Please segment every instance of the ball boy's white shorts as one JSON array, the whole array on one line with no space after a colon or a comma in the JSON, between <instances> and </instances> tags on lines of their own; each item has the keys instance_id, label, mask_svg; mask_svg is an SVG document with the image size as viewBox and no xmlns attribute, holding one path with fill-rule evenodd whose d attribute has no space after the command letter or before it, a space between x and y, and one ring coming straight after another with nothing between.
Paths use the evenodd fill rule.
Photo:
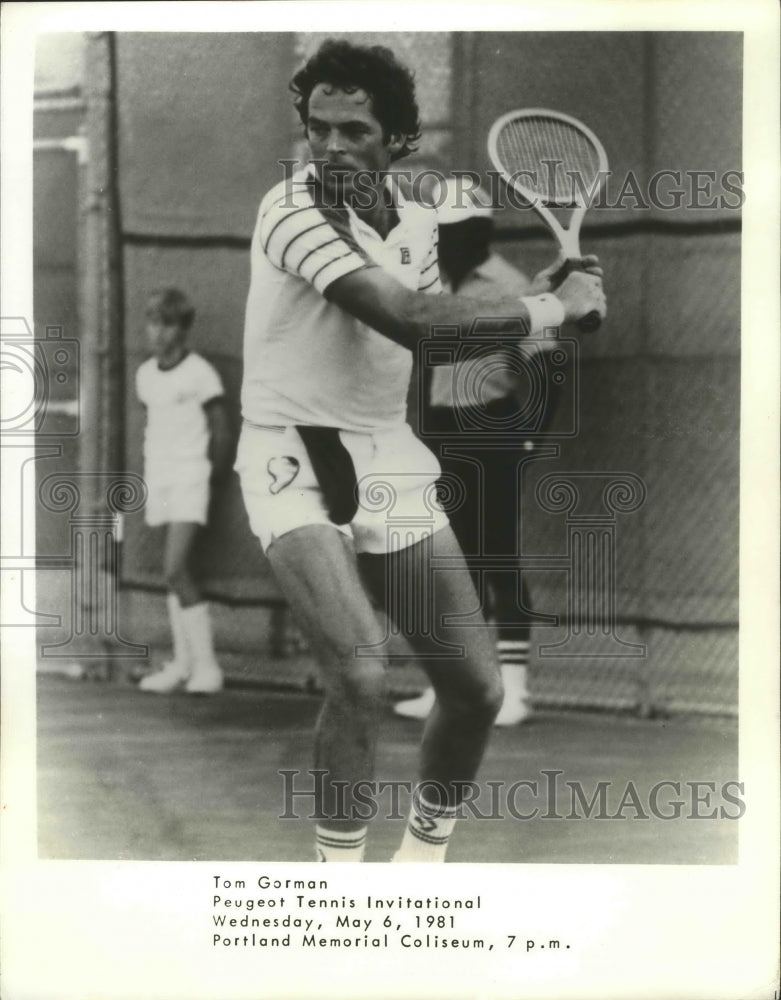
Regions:
<instances>
[{"instance_id":1,"label":"ball boy's white shorts","mask_svg":"<svg viewBox=\"0 0 781 1000\"><path fill-rule=\"evenodd\" d=\"M265 550L274 539L302 526L330 524L354 540L356 551L381 554L409 547L449 524L436 496L436 482L441 470L434 454L417 439L407 423L385 431L370 433L333 430L329 450L342 451L342 469L347 451L355 474L341 493L354 499L345 523L334 523L331 487L320 482L301 434L295 427L259 427L245 422L239 444L236 465L252 530Z\"/></svg>"},{"instance_id":2,"label":"ball boy's white shorts","mask_svg":"<svg viewBox=\"0 0 781 1000\"><path fill-rule=\"evenodd\" d=\"M145 511L145 522L152 527L175 522L187 522L203 525L207 523L210 494L210 477L211 467L209 462L175 463L162 467L146 466L145 477L148 492Z\"/></svg>"}]
</instances>

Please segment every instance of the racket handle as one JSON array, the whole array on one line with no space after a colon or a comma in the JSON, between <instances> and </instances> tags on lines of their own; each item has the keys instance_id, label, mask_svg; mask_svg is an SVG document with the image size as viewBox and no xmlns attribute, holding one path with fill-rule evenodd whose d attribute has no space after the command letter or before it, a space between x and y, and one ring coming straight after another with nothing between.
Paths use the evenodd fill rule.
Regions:
<instances>
[{"instance_id":1,"label":"racket handle","mask_svg":"<svg viewBox=\"0 0 781 1000\"><path fill-rule=\"evenodd\" d=\"M588 333L595 332L601 325L601 317L597 311L592 311L578 320L576 324L581 331ZM579 260L575 259L567 259L557 273L555 274L553 279L556 285L560 284L571 272L579 270L584 270Z\"/></svg>"}]
</instances>

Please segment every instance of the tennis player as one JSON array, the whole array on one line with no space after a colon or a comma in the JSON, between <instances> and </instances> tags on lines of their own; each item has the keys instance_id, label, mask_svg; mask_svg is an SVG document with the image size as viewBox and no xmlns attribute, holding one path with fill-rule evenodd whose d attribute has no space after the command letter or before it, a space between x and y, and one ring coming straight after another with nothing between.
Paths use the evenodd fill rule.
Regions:
<instances>
[{"instance_id":1,"label":"tennis player","mask_svg":"<svg viewBox=\"0 0 781 1000\"><path fill-rule=\"evenodd\" d=\"M316 834L317 854L322 861L360 861L367 834L356 783L372 779L385 686L385 632L372 604L378 600L390 617L413 616L410 639L430 677L437 699L424 731L418 784L404 836L394 861L444 861L463 783L476 777L502 697L501 676L487 629L442 624L443 615L472 615L479 601L448 519L432 498L440 465L404 420L414 350L436 324L468 329L486 312L485 303L442 293L438 270L436 212L414 200L386 175L391 165L415 149L421 131L412 75L387 49L327 40L294 77L291 86L312 154L308 167L279 183L261 202L251 247L251 279L246 310L242 405L244 421L237 461L250 522L322 668L326 693L317 728L315 765L326 772ZM494 300L490 325L497 333L525 335L574 321L593 310L606 312L600 272L571 274L556 290L531 297L503 296ZM430 572L431 555L447 560L448 571ZM405 581L405 601L392 600L399 581Z\"/></svg>"},{"instance_id":2,"label":"tennis player","mask_svg":"<svg viewBox=\"0 0 781 1000\"><path fill-rule=\"evenodd\" d=\"M210 362L189 349L188 336L196 312L184 292L167 286L150 294L145 311L146 331L152 356L139 367L136 377L136 391L147 412L144 446L145 474L148 492L145 516L150 527L165 526L164 571L168 588L167 602L173 643L173 658L158 671L141 679L140 690L161 694L182 690L191 694L214 694L223 687L223 674L214 652L208 605L203 599L190 568L190 560L199 529L207 523L211 481L229 469L230 439L221 380Z\"/></svg>"}]
</instances>

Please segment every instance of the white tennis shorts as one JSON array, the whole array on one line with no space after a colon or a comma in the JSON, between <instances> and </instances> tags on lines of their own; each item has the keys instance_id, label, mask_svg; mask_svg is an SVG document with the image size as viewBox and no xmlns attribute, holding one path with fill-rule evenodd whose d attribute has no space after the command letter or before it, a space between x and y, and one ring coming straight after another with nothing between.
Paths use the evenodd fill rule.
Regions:
<instances>
[{"instance_id":1,"label":"white tennis shorts","mask_svg":"<svg viewBox=\"0 0 781 1000\"><path fill-rule=\"evenodd\" d=\"M162 467L146 466L145 477L148 493L145 511L145 522L152 527L175 522L185 522L203 525L207 523L210 494L210 481L211 467L209 461L177 462Z\"/></svg>"},{"instance_id":2,"label":"white tennis shorts","mask_svg":"<svg viewBox=\"0 0 781 1000\"><path fill-rule=\"evenodd\" d=\"M381 554L406 548L439 531L449 523L436 497L436 481L440 473L439 463L431 451L417 439L409 426L404 423L387 431L372 433L339 431L337 436L349 453L355 469L357 509L350 523L336 526L330 518L323 494L302 439L295 427L259 427L245 423L240 438L236 465L252 530L266 550L273 540L297 528L310 525L331 525L353 539L356 551Z\"/></svg>"}]
</instances>

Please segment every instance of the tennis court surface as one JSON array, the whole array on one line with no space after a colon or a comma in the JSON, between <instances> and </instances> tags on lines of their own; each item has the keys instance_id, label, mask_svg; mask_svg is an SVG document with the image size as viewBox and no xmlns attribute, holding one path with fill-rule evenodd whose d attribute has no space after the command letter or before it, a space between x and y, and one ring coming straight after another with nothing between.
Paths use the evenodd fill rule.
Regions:
<instances>
[{"instance_id":1,"label":"tennis court surface","mask_svg":"<svg viewBox=\"0 0 781 1000\"><path fill-rule=\"evenodd\" d=\"M40 858L82 860L175 860L312 861L313 821L280 820L284 807L283 769L301 769L296 789L311 788L311 745L320 698L309 694L265 690L256 686L231 686L215 697L154 696L128 686L41 675L38 680L38 841ZM479 779L497 783L494 798L505 818L479 819L471 815L458 825L448 854L448 862L671 864L736 864L740 809L721 793L725 787L738 800L738 725L732 718L645 720L607 713L539 712L529 724L495 732ZM394 716L389 703L381 735L377 779L414 781L421 724ZM387 818L391 797L379 796L380 813L371 825L366 861L388 861L401 840L403 820ZM606 781L606 809L587 806ZM538 782L515 792L508 812L508 790L519 781ZM670 785L657 788L655 810L648 805L659 782L680 783L681 795ZM487 797L475 803L482 815L494 812ZM679 818L660 818L675 813L674 800L685 802ZM408 796L400 794L400 809L406 815ZM575 784L585 797L585 807L571 789ZM311 811L307 799L300 806L304 818Z\"/></svg>"}]
</instances>

